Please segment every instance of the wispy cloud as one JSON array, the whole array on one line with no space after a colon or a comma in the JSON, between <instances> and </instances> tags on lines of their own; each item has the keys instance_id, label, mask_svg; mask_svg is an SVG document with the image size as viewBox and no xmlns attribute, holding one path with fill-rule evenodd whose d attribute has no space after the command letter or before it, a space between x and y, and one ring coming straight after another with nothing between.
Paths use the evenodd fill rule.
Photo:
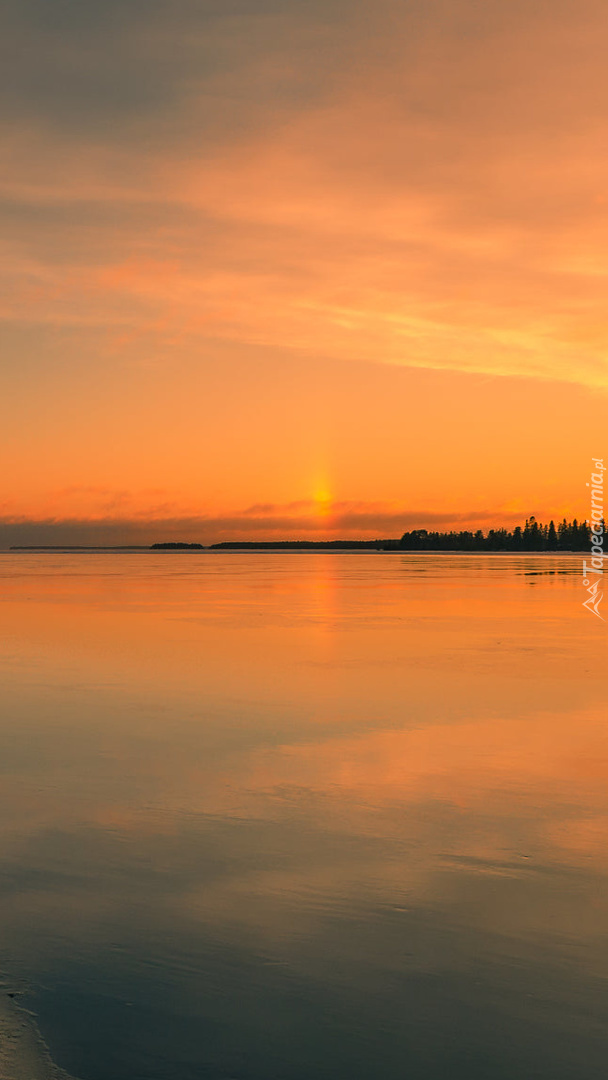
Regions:
<instances>
[{"instance_id":1,"label":"wispy cloud","mask_svg":"<svg viewBox=\"0 0 608 1080\"><path fill-rule=\"evenodd\" d=\"M32 64L9 63L12 92L21 110L8 117L4 198L10 224L6 316L173 335L208 332L234 341L318 351L326 355L436 368L565 378L606 387L604 288L608 202L605 198L604 93L608 82L601 43L608 21L605 7L594 1L581 20L579 7L561 0L549 11L537 5L456 4L375 5L371 38L365 5L339 3L300 5L281 4L154 4L104 5L104 19L90 2L70 6L64 25L50 24L40 3L8 4L14 31L28 35Z\"/></svg>"}]
</instances>

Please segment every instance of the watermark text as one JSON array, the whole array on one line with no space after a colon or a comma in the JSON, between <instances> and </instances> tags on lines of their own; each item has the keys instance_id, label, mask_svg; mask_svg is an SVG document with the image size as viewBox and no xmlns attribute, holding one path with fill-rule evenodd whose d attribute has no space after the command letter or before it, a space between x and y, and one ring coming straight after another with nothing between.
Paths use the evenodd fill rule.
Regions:
<instances>
[{"instance_id":1,"label":"watermark text","mask_svg":"<svg viewBox=\"0 0 608 1080\"><path fill-rule=\"evenodd\" d=\"M590 479L586 486L590 487L591 503L590 526L591 548L591 561L583 560L583 583L589 596L583 603L584 607L605 622L598 609L603 597L603 588L604 560L607 556L604 550L605 523L604 518L604 475L605 467L603 458L592 458L592 471Z\"/></svg>"}]
</instances>

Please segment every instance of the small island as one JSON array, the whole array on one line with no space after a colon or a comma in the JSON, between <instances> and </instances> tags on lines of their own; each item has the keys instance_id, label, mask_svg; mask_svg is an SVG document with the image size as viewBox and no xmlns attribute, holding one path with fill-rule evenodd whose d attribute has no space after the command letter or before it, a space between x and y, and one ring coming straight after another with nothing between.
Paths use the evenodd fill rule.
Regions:
<instances>
[{"instance_id":1,"label":"small island","mask_svg":"<svg viewBox=\"0 0 608 1080\"><path fill-rule=\"evenodd\" d=\"M204 550L204 546L200 543L178 542L159 542L151 545L150 550Z\"/></svg>"}]
</instances>

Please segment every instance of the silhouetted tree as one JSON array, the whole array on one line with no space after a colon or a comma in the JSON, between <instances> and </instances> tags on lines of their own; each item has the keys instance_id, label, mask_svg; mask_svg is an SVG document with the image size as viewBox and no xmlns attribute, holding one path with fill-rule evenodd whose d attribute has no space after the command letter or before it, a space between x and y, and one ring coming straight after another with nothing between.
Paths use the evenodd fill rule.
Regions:
<instances>
[{"instance_id":1,"label":"silhouetted tree","mask_svg":"<svg viewBox=\"0 0 608 1080\"><path fill-rule=\"evenodd\" d=\"M564 518L557 527L552 519L548 525L538 522L532 514L525 522L524 527L516 526L511 533L506 528L490 529L486 536L480 528L474 534L468 530L445 532L429 532L425 529L418 529L404 533L397 545L400 549L435 550L494 551L585 550L591 546L591 531L589 522L580 523L575 519L570 523Z\"/></svg>"}]
</instances>

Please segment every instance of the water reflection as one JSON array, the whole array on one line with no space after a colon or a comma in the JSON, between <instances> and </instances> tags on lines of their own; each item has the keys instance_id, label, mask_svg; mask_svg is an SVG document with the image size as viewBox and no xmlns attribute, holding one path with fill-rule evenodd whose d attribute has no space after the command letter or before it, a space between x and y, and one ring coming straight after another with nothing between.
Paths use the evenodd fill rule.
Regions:
<instances>
[{"instance_id":1,"label":"water reflection","mask_svg":"<svg viewBox=\"0 0 608 1080\"><path fill-rule=\"evenodd\" d=\"M4 964L31 981L44 1031L63 1066L86 1080L253 1078L492 1077L595 1078L605 1061L606 902L604 886L608 822L604 628L580 606L577 558L564 556L230 555L2 556L3 621L0 827L2 944Z\"/></svg>"}]
</instances>

